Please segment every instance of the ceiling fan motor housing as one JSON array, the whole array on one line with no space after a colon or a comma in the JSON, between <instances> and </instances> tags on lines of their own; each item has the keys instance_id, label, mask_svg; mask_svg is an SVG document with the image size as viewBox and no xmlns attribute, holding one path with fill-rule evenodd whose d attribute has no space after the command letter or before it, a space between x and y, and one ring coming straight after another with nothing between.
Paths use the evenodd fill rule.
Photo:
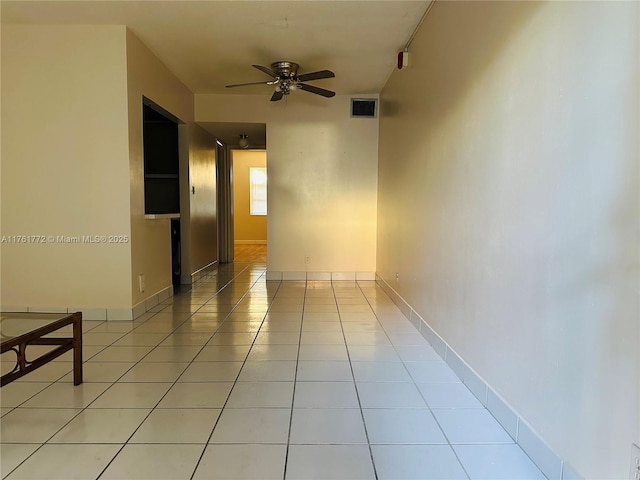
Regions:
<instances>
[{"instance_id":1,"label":"ceiling fan motor housing","mask_svg":"<svg viewBox=\"0 0 640 480\"><path fill-rule=\"evenodd\" d=\"M275 62L271 64L271 70L279 76L288 78L292 78L296 76L298 71L299 65L295 63L286 61L278 61L280 62Z\"/></svg>"}]
</instances>

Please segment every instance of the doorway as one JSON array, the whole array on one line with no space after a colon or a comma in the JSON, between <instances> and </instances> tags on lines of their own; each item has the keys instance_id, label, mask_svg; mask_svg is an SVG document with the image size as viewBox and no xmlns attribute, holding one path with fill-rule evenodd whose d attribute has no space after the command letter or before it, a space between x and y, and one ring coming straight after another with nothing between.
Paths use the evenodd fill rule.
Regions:
<instances>
[{"instance_id":1,"label":"doorway","mask_svg":"<svg viewBox=\"0 0 640 480\"><path fill-rule=\"evenodd\" d=\"M266 264L267 254L267 155L265 149L232 149L231 154L232 172L234 240L234 261L240 263L251 263Z\"/></svg>"},{"instance_id":2,"label":"doorway","mask_svg":"<svg viewBox=\"0 0 640 480\"><path fill-rule=\"evenodd\" d=\"M224 264L247 259L266 264L266 234L262 237L246 237L243 232L238 239L239 251L242 260L235 260L235 249L236 243L234 238L236 218L236 209L234 205L234 187L233 157L236 152L250 153L255 152L262 152L266 159L267 141L267 129L265 123L231 122L196 122L215 137L218 145L217 152L217 204L219 263ZM267 215L262 215L264 224L266 224ZM240 226L244 221L240 220Z\"/></svg>"}]
</instances>

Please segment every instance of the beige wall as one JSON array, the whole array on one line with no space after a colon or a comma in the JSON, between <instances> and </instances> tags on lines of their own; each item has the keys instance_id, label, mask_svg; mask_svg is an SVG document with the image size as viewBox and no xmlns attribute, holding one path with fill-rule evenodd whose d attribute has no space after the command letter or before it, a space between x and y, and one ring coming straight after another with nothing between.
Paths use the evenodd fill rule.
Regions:
<instances>
[{"instance_id":1,"label":"beige wall","mask_svg":"<svg viewBox=\"0 0 640 480\"><path fill-rule=\"evenodd\" d=\"M378 238L378 272L556 451L586 479L627 478L631 441L639 441L639 351L638 165L639 3L530 2L437 2L411 45L413 67L393 74L381 95Z\"/></svg>"},{"instance_id":2,"label":"beige wall","mask_svg":"<svg viewBox=\"0 0 640 480\"><path fill-rule=\"evenodd\" d=\"M185 157L189 162L182 162L189 167L181 169L181 219L182 241L182 283L192 283L191 275L212 264L218 260L216 173L216 138L201 127L193 123L181 127L181 131L188 143L188 152Z\"/></svg>"},{"instance_id":3,"label":"beige wall","mask_svg":"<svg viewBox=\"0 0 640 480\"><path fill-rule=\"evenodd\" d=\"M144 300L171 286L170 241L169 219L152 220L144 218L144 189L142 143L142 96L147 97L185 122L193 122L193 95L132 33L121 26L28 26L3 25L2 37L2 150L2 235L86 236L125 236L124 243L23 244L2 244L2 305L6 307L108 309L113 318L130 318L132 306L144 306ZM191 181L199 192L190 205L192 268L196 270L214 261L217 254L217 237L215 213L215 140L203 131L190 135L186 161L192 163ZM145 274L146 291L138 292L138 274Z\"/></svg>"},{"instance_id":4,"label":"beige wall","mask_svg":"<svg viewBox=\"0 0 640 480\"><path fill-rule=\"evenodd\" d=\"M340 272L375 271L375 254L378 124L377 119L354 119L349 117L350 97L342 96L326 99L299 92L287 102L270 102L268 92L263 95L196 95L196 121L258 122L267 124L267 146L269 154L268 219L268 267L270 271L293 272ZM305 264L305 256L309 256L309 264Z\"/></svg>"},{"instance_id":5,"label":"beige wall","mask_svg":"<svg viewBox=\"0 0 640 480\"><path fill-rule=\"evenodd\" d=\"M267 216L263 215L250 215L250 167L267 167L267 158L266 151L251 150L247 151L241 150L232 150L233 173L233 187L234 203L233 208L234 230L234 238L236 242L257 241L260 243L265 243L267 239Z\"/></svg>"},{"instance_id":6,"label":"beige wall","mask_svg":"<svg viewBox=\"0 0 640 480\"><path fill-rule=\"evenodd\" d=\"M1 235L37 235L50 236L117 235L130 236L127 126L125 28L117 26L40 26L2 25L2 164ZM130 243L63 244L49 241L45 244L2 244L2 305L53 308L126 308L131 306Z\"/></svg>"},{"instance_id":7,"label":"beige wall","mask_svg":"<svg viewBox=\"0 0 640 480\"><path fill-rule=\"evenodd\" d=\"M171 286L171 260L170 219L144 219L144 176L142 132L142 97L145 96L187 124L193 121L193 95L131 31L127 30L127 66L130 170L131 228L131 280L133 304L137 304L160 291ZM137 277L144 273L146 281L145 292L139 292Z\"/></svg>"}]
</instances>

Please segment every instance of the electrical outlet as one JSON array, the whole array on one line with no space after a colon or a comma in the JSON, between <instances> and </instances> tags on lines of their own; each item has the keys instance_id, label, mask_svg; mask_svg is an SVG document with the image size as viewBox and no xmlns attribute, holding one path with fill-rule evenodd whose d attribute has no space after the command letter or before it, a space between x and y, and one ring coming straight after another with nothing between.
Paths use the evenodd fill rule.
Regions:
<instances>
[{"instance_id":1,"label":"electrical outlet","mask_svg":"<svg viewBox=\"0 0 640 480\"><path fill-rule=\"evenodd\" d=\"M139 274L139 292L141 293L145 291L145 275L143 274Z\"/></svg>"},{"instance_id":2,"label":"electrical outlet","mask_svg":"<svg viewBox=\"0 0 640 480\"><path fill-rule=\"evenodd\" d=\"M396 272L396 282L399 282L399 274L400 273Z\"/></svg>"},{"instance_id":3,"label":"electrical outlet","mask_svg":"<svg viewBox=\"0 0 640 480\"><path fill-rule=\"evenodd\" d=\"M637 444L632 444L631 453L631 457L629 479L632 480L640 480L640 448Z\"/></svg>"},{"instance_id":4,"label":"electrical outlet","mask_svg":"<svg viewBox=\"0 0 640 480\"><path fill-rule=\"evenodd\" d=\"M305 256L305 264L310 264L310 256L306 255L308 256Z\"/></svg>"}]
</instances>

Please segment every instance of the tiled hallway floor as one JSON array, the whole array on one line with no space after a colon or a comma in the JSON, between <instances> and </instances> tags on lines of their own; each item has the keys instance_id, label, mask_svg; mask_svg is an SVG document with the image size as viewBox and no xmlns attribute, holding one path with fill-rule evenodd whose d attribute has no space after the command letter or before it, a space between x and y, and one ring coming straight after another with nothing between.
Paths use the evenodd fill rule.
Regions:
<instances>
[{"instance_id":1,"label":"tiled hallway floor","mask_svg":"<svg viewBox=\"0 0 640 480\"><path fill-rule=\"evenodd\" d=\"M545 478L516 444L451 371L374 282L265 282L264 265L236 264L225 266L133 323L85 321L84 384L72 387L70 356L66 356L1 389L0 430L2 479L259 479L532 479Z\"/></svg>"}]
</instances>

